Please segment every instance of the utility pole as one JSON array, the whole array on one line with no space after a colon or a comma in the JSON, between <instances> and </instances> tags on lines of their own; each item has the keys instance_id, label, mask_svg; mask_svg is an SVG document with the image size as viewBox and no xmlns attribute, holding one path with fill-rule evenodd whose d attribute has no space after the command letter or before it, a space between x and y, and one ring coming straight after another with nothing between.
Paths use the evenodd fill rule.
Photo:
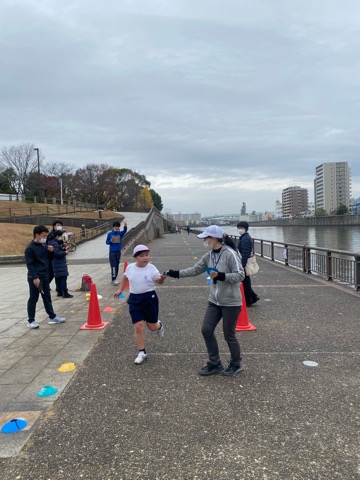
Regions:
<instances>
[{"instance_id":1,"label":"utility pole","mask_svg":"<svg viewBox=\"0 0 360 480\"><path fill-rule=\"evenodd\" d=\"M60 204L63 205L63 179L61 178L59 178L60 188Z\"/></svg>"},{"instance_id":2,"label":"utility pole","mask_svg":"<svg viewBox=\"0 0 360 480\"><path fill-rule=\"evenodd\" d=\"M41 198L41 184L40 167L39 150L39 148L34 148L34 149L37 153L37 163L38 181L38 202L40 202Z\"/></svg>"}]
</instances>

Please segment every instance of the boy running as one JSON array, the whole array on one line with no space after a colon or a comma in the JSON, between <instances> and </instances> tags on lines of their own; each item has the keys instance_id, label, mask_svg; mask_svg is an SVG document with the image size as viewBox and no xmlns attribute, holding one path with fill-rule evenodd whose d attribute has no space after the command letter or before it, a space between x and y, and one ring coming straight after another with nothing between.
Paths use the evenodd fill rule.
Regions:
<instances>
[{"instance_id":1,"label":"boy running","mask_svg":"<svg viewBox=\"0 0 360 480\"><path fill-rule=\"evenodd\" d=\"M132 252L136 262L129 264L121 279L119 288L114 294L114 298L118 298L125 288L127 280L129 280L130 286L130 294L127 302L129 306L129 311L134 327L134 332L138 354L135 360L134 364L141 364L146 360L147 356L145 348L145 323L149 330L154 331L161 337L164 335L164 328L161 321L158 318L159 305L158 298L155 291L157 284L163 284L166 277L165 275L161 275L158 269L150 263L149 247L142 245L137 245Z\"/></svg>"}]
</instances>

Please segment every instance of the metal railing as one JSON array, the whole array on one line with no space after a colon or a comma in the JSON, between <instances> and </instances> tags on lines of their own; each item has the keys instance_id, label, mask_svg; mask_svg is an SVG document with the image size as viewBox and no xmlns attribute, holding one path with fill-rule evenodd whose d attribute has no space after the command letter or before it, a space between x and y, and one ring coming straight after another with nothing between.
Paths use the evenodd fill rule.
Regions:
<instances>
[{"instance_id":1,"label":"metal railing","mask_svg":"<svg viewBox=\"0 0 360 480\"><path fill-rule=\"evenodd\" d=\"M333 280L343 284L350 285L356 290L360 290L360 253L349 252L338 250L334 250L306 245L293 244L253 238L254 246L253 244L254 253L260 256L310 274L317 274L329 281ZM236 241L239 237L231 237Z\"/></svg>"}]
</instances>

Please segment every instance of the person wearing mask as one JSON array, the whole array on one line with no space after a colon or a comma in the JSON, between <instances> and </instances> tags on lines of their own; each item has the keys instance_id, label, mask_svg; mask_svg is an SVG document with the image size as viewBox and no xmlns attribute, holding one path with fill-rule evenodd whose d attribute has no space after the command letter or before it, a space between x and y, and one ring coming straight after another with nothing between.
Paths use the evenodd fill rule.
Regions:
<instances>
[{"instance_id":1,"label":"person wearing mask","mask_svg":"<svg viewBox=\"0 0 360 480\"><path fill-rule=\"evenodd\" d=\"M211 249L192 267L181 270L167 270L166 275L175 278L181 278L195 276L207 272L212 279L208 300L208 304L202 326L202 333L208 353L209 360L207 364L199 370L199 374L204 376L221 373L226 376L231 376L241 371L241 364L240 345L235 332L237 321L241 310L242 300L240 289L240 283L245 275L241 263L239 253L230 246L226 245L228 237L224 237L224 231L217 225L211 225L196 237L203 239L205 249ZM226 370L221 362L217 340L215 336L215 330L221 319L223 320L223 332L230 351L230 362Z\"/></svg>"},{"instance_id":2,"label":"person wearing mask","mask_svg":"<svg viewBox=\"0 0 360 480\"><path fill-rule=\"evenodd\" d=\"M109 247L109 260L111 268L111 279L113 285L117 285L121 282L117 278L119 270L119 266L121 257L122 241L123 236L127 233L127 222L124 222L124 228L120 232L120 227L121 223L118 221L113 221L113 230L107 233L106 243Z\"/></svg>"},{"instance_id":3,"label":"person wearing mask","mask_svg":"<svg viewBox=\"0 0 360 480\"><path fill-rule=\"evenodd\" d=\"M45 310L49 317L48 324L59 324L65 322L65 318L59 317L54 313L49 286L48 269L49 258L47 253L53 251L53 246L49 245L47 247L46 242L49 231L45 225L34 226L33 235L33 239L28 245L25 250L25 258L27 269L27 278L29 286L29 297L27 305L28 321L28 327L31 329L38 329L39 325L35 319L36 306L40 293L42 298Z\"/></svg>"},{"instance_id":4,"label":"person wearing mask","mask_svg":"<svg viewBox=\"0 0 360 480\"><path fill-rule=\"evenodd\" d=\"M63 229L63 222L58 219L53 222L52 227L53 227L51 231L49 233L46 240L46 244L49 245L51 241L53 241L54 240L56 231L62 231ZM48 253L49 259L49 263L48 267L49 271L49 286L54 278L53 263L54 256L53 251L52 251Z\"/></svg>"},{"instance_id":5,"label":"person wearing mask","mask_svg":"<svg viewBox=\"0 0 360 480\"><path fill-rule=\"evenodd\" d=\"M56 287L58 297L69 298L74 298L68 291L67 280L68 275L69 275L67 262L67 258L66 258L69 253L69 246L66 245L63 240L63 232L60 230L56 230L54 237L50 244L53 248L53 253L54 257L52 261Z\"/></svg>"},{"instance_id":6,"label":"person wearing mask","mask_svg":"<svg viewBox=\"0 0 360 480\"><path fill-rule=\"evenodd\" d=\"M245 272L245 267L249 257L253 254L253 242L251 237L248 231L249 226L248 222L244 221L240 221L237 225L238 231L240 236L238 244L238 249L241 255L242 259L242 265ZM247 307L251 306L261 299L253 290L251 283L251 278L245 273L245 277L243 281L244 293Z\"/></svg>"}]
</instances>

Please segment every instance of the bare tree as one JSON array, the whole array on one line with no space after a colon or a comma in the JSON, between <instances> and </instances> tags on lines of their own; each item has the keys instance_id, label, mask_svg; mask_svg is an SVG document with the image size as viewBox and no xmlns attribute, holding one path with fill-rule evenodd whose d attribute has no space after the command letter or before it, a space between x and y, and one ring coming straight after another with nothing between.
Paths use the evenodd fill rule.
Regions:
<instances>
[{"instance_id":1,"label":"bare tree","mask_svg":"<svg viewBox=\"0 0 360 480\"><path fill-rule=\"evenodd\" d=\"M15 175L13 186L18 195L25 194L27 190L27 184L30 173L36 171L38 167L37 160L37 156L34 150L34 145L32 144L25 143L18 146L3 147L0 154L0 169L3 170L10 168L14 171ZM40 165L43 158L40 158Z\"/></svg>"},{"instance_id":2,"label":"bare tree","mask_svg":"<svg viewBox=\"0 0 360 480\"><path fill-rule=\"evenodd\" d=\"M69 176L74 174L74 167L70 164L63 162L47 162L44 166L44 172L46 175L61 178Z\"/></svg>"}]
</instances>

